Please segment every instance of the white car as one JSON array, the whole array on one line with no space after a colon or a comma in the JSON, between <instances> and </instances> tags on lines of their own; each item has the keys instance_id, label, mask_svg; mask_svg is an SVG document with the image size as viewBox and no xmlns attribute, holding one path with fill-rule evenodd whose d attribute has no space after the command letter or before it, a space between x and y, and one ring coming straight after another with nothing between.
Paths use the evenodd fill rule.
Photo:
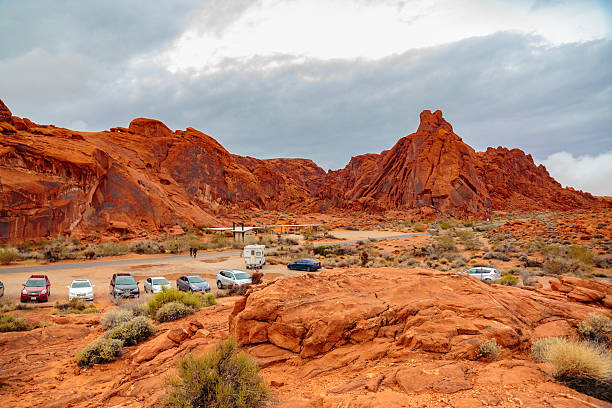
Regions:
<instances>
[{"instance_id":1,"label":"white car","mask_svg":"<svg viewBox=\"0 0 612 408\"><path fill-rule=\"evenodd\" d=\"M157 293L162 292L163 288L170 289L171 285L169 281L164 277L151 277L146 279L143 286L146 293Z\"/></svg>"},{"instance_id":2,"label":"white car","mask_svg":"<svg viewBox=\"0 0 612 408\"><path fill-rule=\"evenodd\" d=\"M459 273L466 273L480 280L488 283L499 280L501 277L501 275L497 269L488 267L475 267L463 272Z\"/></svg>"},{"instance_id":3,"label":"white car","mask_svg":"<svg viewBox=\"0 0 612 408\"><path fill-rule=\"evenodd\" d=\"M71 285L67 287L69 290L68 295L68 299L71 300L77 298L92 301L94 300L94 287L89 280L85 279L78 279L72 281Z\"/></svg>"},{"instance_id":4,"label":"white car","mask_svg":"<svg viewBox=\"0 0 612 408\"><path fill-rule=\"evenodd\" d=\"M243 271L239 270L221 270L217 275L216 282L219 289L233 285L237 286L248 285L252 283L250 275Z\"/></svg>"}]
</instances>

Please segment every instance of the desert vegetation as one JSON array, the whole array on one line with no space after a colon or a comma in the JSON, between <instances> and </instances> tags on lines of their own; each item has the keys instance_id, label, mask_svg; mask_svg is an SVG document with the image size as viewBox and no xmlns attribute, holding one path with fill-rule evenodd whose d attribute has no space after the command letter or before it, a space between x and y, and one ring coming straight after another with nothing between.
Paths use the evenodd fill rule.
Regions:
<instances>
[{"instance_id":1,"label":"desert vegetation","mask_svg":"<svg viewBox=\"0 0 612 408\"><path fill-rule=\"evenodd\" d=\"M239 351L235 341L230 339L218 344L215 349L201 358L188 354L178 361L178 378L169 379L167 394L163 404L164 407L192 407L196 408L215 407L223 408L240 407L265 407L269 397L269 391L259 375L259 369L256 363L249 357Z\"/></svg>"},{"instance_id":2,"label":"desert vegetation","mask_svg":"<svg viewBox=\"0 0 612 408\"><path fill-rule=\"evenodd\" d=\"M52 314L77 314L98 313L101 311L92 304L87 304L83 299L73 298L72 300L65 302L56 301L53 309Z\"/></svg>"},{"instance_id":3,"label":"desert vegetation","mask_svg":"<svg viewBox=\"0 0 612 408\"><path fill-rule=\"evenodd\" d=\"M204 307L208 307L217 304L214 294L210 293L203 295L199 293L182 292L175 289L166 289L154 295L152 299L147 304L147 308L149 315L159 321L165 321L176 320Z\"/></svg>"}]
</instances>

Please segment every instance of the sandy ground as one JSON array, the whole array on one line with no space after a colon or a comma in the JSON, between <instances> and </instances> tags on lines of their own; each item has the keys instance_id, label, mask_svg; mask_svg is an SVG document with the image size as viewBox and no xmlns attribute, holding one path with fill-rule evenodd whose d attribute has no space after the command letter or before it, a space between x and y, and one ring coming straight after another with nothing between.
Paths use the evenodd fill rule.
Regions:
<instances>
[{"instance_id":1,"label":"sandy ground","mask_svg":"<svg viewBox=\"0 0 612 408\"><path fill-rule=\"evenodd\" d=\"M50 305L57 300L62 301L67 300L68 291L67 287L73 279L89 279L94 286L95 301L105 301L110 299L108 295L110 291L109 283L113 273L131 273L140 284L141 292L143 292L143 282L147 277L165 276L175 288L178 276L193 274L199 275L206 279L215 292L216 288L216 274L223 269L245 269L244 260L239 256L224 256L214 259L203 259L199 258L191 259L168 257L168 260L150 262L148 258L159 258L159 254L149 257L140 255L131 254L124 257L105 258L101 260L122 259L139 259L139 264L92 267L85 269L76 269L54 270L46 272L40 272L48 275L51 281L51 294L49 303L40 305ZM0 274L0 280L5 284L5 294L2 299L18 301L22 287L31 273L12 273ZM331 235L348 240L375 238L392 235L391 231L357 231L335 230L330 231ZM264 279L271 279L284 275L300 274L302 272L289 270L283 265L264 265Z\"/></svg>"}]
</instances>

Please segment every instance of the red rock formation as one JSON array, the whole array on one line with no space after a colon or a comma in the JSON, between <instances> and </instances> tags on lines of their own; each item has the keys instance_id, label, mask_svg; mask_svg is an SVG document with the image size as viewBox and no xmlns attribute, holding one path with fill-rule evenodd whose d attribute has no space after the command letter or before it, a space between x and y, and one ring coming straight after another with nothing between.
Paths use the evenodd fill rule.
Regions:
<instances>
[{"instance_id":1,"label":"red rock formation","mask_svg":"<svg viewBox=\"0 0 612 408\"><path fill-rule=\"evenodd\" d=\"M611 205L586 193L563 188L551 178L542 166L536 167L530 157L518 150L490 149L483 153L477 153L457 136L440 111L421 113L421 123L416 132L403 138L389 151L353 157L344 169L326 173L309 159L277 159L263 160L231 154L211 137L192 128L173 131L158 120L135 118L127 128L117 127L105 132L79 132L48 125L41 125L16 117L0 100L0 241L17 241L62 233L87 233L93 230L127 233L164 229L182 222L194 225L218 225L217 215L249 208L290 211L305 213L341 208L357 211L416 210L436 216L487 217L491 209L548 209L590 208Z\"/></svg>"},{"instance_id":2,"label":"red rock formation","mask_svg":"<svg viewBox=\"0 0 612 408\"><path fill-rule=\"evenodd\" d=\"M482 216L488 214L491 204L486 190L476 170L477 157L475 152L454 133L451 125L443 119L441 111L432 112L425 110L420 114L421 122L416 132L399 140L393 148L378 155L369 155L354 157L345 169L330 174L329 186L336 186L345 191L343 197L345 202L359 209L387 210L391 209L432 208L442 215L467 216Z\"/></svg>"},{"instance_id":3,"label":"red rock formation","mask_svg":"<svg viewBox=\"0 0 612 408\"><path fill-rule=\"evenodd\" d=\"M477 153L478 157L477 166L481 178L484 182L489 193L494 210L528 210L538 209L565 210L577 208L605 207L605 203L588 193L562 187L558 182L551 177L543 165L536 166L531 156L525 154L521 149L489 148L484 152Z\"/></svg>"}]
</instances>

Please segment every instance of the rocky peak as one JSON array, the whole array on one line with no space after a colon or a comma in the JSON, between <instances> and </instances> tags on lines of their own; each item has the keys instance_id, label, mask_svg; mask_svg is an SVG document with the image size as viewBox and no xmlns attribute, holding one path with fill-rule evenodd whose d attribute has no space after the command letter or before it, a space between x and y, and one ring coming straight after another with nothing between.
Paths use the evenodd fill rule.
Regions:
<instances>
[{"instance_id":1,"label":"rocky peak","mask_svg":"<svg viewBox=\"0 0 612 408\"><path fill-rule=\"evenodd\" d=\"M158 120L153 119L141 118L135 118L129 125L129 129L135 133L140 134L146 135L148 137L153 138L168 137L172 132L164 123Z\"/></svg>"},{"instance_id":2,"label":"rocky peak","mask_svg":"<svg viewBox=\"0 0 612 408\"><path fill-rule=\"evenodd\" d=\"M9 108L5 105L1 99L0 100L0 122L9 121L11 120L12 114Z\"/></svg>"},{"instance_id":3,"label":"rocky peak","mask_svg":"<svg viewBox=\"0 0 612 408\"><path fill-rule=\"evenodd\" d=\"M454 132L453 131L452 125L445 120L441 110L437 110L433 113L429 110L423 110L420 115L420 123L416 133L433 133L440 129L444 129L450 133Z\"/></svg>"}]
</instances>

